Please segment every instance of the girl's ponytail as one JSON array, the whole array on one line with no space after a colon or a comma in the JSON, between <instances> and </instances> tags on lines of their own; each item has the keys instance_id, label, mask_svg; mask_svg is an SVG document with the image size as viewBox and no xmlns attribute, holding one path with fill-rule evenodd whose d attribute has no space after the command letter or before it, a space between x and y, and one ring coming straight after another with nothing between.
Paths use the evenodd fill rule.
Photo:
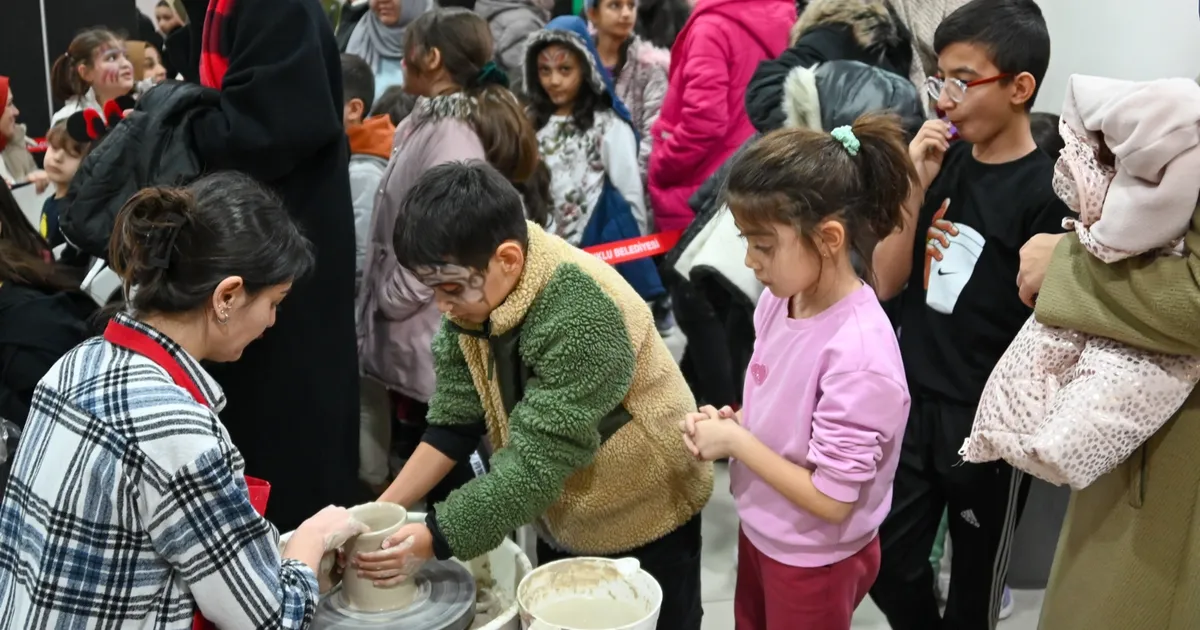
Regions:
<instances>
[{"instance_id":1,"label":"girl's ponytail","mask_svg":"<svg viewBox=\"0 0 1200 630\"><path fill-rule=\"evenodd\" d=\"M64 101L86 92L86 88L82 87L82 81L75 70L76 65L67 52L56 58L51 68L50 75L52 94L56 100Z\"/></svg>"},{"instance_id":2,"label":"girl's ponytail","mask_svg":"<svg viewBox=\"0 0 1200 630\"><path fill-rule=\"evenodd\" d=\"M859 117L850 128L860 148L852 160L857 167L858 185L863 195L852 211L857 225L851 234L851 246L863 269L863 277L870 283L874 283L873 252L878 243L902 227L904 219L903 205L908 198L917 176L909 156L900 118L894 114L870 113Z\"/></svg>"},{"instance_id":3,"label":"girl's ponytail","mask_svg":"<svg viewBox=\"0 0 1200 630\"><path fill-rule=\"evenodd\" d=\"M523 184L533 176L539 162L538 143L535 129L516 97L508 89L498 85L489 85L469 91L477 103L469 117L484 149L487 162L515 184Z\"/></svg>"},{"instance_id":4,"label":"girl's ponytail","mask_svg":"<svg viewBox=\"0 0 1200 630\"><path fill-rule=\"evenodd\" d=\"M517 98L509 89L509 76L489 59L464 88L476 103L469 117L485 151L486 161L516 185L521 186L533 177L539 161L536 133Z\"/></svg>"},{"instance_id":5,"label":"girl's ponytail","mask_svg":"<svg viewBox=\"0 0 1200 630\"><path fill-rule=\"evenodd\" d=\"M864 195L861 213L872 236L880 241L901 227L903 219L902 206L909 196L916 174L910 160L900 119L893 114L871 113L859 117L852 126L853 133L860 145L859 155L855 158Z\"/></svg>"},{"instance_id":6,"label":"girl's ponytail","mask_svg":"<svg viewBox=\"0 0 1200 630\"><path fill-rule=\"evenodd\" d=\"M419 59L428 51L436 48L441 53L442 67L472 101L467 118L479 137L488 163L515 184L524 184L533 174L538 162L536 133L517 99L507 87L508 76L493 63L494 47L491 31L486 21L473 11L463 8L438 8L424 13L406 27L405 57L410 68L418 73L427 71L419 65Z\"/></svg>"}]
</instances>

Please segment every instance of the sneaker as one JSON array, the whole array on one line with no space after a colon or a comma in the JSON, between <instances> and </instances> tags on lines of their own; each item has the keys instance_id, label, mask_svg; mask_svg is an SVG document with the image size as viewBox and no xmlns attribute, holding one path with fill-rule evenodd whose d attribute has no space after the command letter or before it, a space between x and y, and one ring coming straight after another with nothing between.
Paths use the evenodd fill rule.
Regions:
<instances>
[{"instance_id":1,"label":"sneaker","mask_svg":"<svg viewBox=\"0 0 1200 630\"><path fill-rule=\"evenodd\" d=\"M1015 609L1015 605L1011 590L1009 587L1005 586L1003 591L1001 608L999 612L999 619L1003 620L1009 618L1013 613Z\"/></svg>"}]
</instances>

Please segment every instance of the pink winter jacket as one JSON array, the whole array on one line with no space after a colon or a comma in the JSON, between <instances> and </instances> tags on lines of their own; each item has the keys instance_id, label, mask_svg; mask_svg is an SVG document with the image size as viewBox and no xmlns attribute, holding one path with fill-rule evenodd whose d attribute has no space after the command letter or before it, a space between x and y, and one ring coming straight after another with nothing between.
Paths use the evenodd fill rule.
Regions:
<instances>
[{"instance_id":1,"label":"pink winter jacket","mask_svg":"<svg viewBox=\"0 0 1200 630\"><path fill-rule=\"evenodd\" d=\"M658 230L683 229L694 217L687 201L697 188L739 147L755 132L744 108L745 90L759 62L777 57L787 48L790 28L797 18L795 0L699 0L672 47L667 94L652 132L654 137L647 182Z\"/></svg>"}]
</instances>

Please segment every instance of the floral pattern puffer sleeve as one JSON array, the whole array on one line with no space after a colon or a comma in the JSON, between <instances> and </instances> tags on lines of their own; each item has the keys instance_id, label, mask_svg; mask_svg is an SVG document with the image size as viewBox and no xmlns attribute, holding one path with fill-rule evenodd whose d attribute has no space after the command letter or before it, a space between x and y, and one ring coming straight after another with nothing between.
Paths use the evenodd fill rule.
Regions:
<instances>
[{"instance_id":1,"label":"floral pattern puffer sleeve","mask_svg":"<svg viewBox=\"0 0 1200 630\"><path fill-rule=\"evenodd\" d=\"M658 118L667 90L670 53L635 35L628 47L624 68L614 69L616 94L628 107L639 136L638 163L645 184L652 143L651 128Z\"/></svg>"}]
</instances>

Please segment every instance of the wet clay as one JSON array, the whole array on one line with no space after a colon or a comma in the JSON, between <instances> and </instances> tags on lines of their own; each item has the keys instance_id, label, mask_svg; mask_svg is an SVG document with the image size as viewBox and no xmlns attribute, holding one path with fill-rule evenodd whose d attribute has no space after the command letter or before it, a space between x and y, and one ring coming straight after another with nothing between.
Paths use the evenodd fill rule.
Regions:
<instances>
[{"instance_id":1,"label":"wet clay","mask_svg":"<svg viewBox=\"0 0 1200 630\"><path fill-rule=\"evenodd\" d=\"M539 620L549 625L574 630L612 630L622 628L636 623L647 616L645 609L640 605L600 598L579 597L545 603L533 612Z\"/></svg>"},{"instance_id":2,"label":"wet clay","mask_svg":"<svg viewBox=\"0 0 1200 630\"><path fill-rule=\"evenodd\" d=\"M417 592L416 584L410 580L387 588L376 587L371 580L358 577L356 570L348 570L343 577L342 592L344 603L350 609L365 612L382 612L402 609L412 604ZM352 557L359 553L379 551L383 542L405 524L407 513L403 507L389 503L368 503L351 508L350 512L353 517L367 525L369 532L348 540L344 548L347 556Z\"/></svg>"}]
</instances>

